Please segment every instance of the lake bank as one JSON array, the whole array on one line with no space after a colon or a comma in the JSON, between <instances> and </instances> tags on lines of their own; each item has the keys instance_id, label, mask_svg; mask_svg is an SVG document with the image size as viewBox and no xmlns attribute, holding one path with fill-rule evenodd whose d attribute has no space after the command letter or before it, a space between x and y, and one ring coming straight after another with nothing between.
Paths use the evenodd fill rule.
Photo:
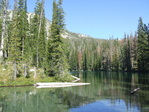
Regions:
<instances>
[{"instance_id":1,"label":"lake bank","mask_svg":"<svg viewBox=\"0 0 149 112\"><path fill-rule=\"evenodd\" d=\"M41 82L71 82L72 80L76 80L74 79L70 76L67 78L63 79L59 79L59 80L55 77L49 77L41 78L39 77L35 79L31 78L26 78L22 77L18 78L15 80L8 80L4 82L5 81L0 81L0 87L17 87L30 86L34 86L36 83Z\"/></svg>"},{"instance_id":2,"label":"lake bank","mask_svg":"<svg viewBox=\"0 0 149 112\"><path fill-rule=\"evenodd\" d=\"M0 67L0 87L13 87L33 85L36 83L41 82L70 82L75 80L79 80L77 78L71 77L71 74L69 73L65 73L68 75L61 76L63 77L57 76L47 76L44 71L45 70L41 68L37 68L32 66L26 66L23 64L18 64L17 67L17 71L14 70L14 68L13 63L8 63L4 64L1 64Z\"/></svg>"},{"instance_id":3,"label":"lake bank","mask_svg":"<svg viewBox=\"0 0 149 112\"><path fill-rule=\"evenodd\" d=\"M0 87L18 87L33 86L39 86L40 82L43 86L43 84L47 83L51 86L49 87L55 87L55 83L56 84L60 83L59 84L57 87L64 87L68 86L68 87L76 85L75 81L76 82L80 80L81 79L75 76L69 75L71 76L64 77L64 79L56 80L56 78L54 77L36 78L38 79L28 78L23 78L25 77L21 78L17 78L16 80L10 80L7 82L0 82ZM70 83L73 85L69 85ZM84 85L86 84L82 84L80 85ZM63 82L58 82L61 81ZM51 85L54 84L53 86ZM68 84L68 85L64 85L67 84Z\"/></svg>"}]
</instances>

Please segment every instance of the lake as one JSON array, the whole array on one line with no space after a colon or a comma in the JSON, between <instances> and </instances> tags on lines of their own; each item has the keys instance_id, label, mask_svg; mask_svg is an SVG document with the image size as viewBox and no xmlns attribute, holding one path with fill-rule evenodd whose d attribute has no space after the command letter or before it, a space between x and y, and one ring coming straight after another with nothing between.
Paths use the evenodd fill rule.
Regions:
<instances>
[{"instance_id":1,"label":"lake","mask_svg":"<svg viewBox=\"0 0 149 112\"><path fill-rule=\"evenodd\" d=\"M0 88L0 112L149 112L149 74L128 73L116 72L105 72L102 71L98 72L72 72L72 74L81 78L81 82L88 82L92 84L90 85L73 87L61 88L53 88L37 89L34 87L28 87L6 88ZM136 89L134 88L140 87L140 91L139 89L137 93L130 95L131 90Z\"/></svg>"}]
</instances>

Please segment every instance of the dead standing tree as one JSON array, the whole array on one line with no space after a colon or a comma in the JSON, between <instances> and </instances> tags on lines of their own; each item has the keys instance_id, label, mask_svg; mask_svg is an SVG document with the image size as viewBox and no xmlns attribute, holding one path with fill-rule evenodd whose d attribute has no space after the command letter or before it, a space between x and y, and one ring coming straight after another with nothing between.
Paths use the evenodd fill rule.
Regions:
<instances>
[{"instance_id":1,"label":"dead standing tree","mask_svg":"<svg viewBox=\"0 0 149 112\"><path fill-rule=\"evenodd\" d=\"M4 51L5 41L7 34L7 14L8 4L8 0L2 0L2 5L1 3L2 11L2 20L3 18L2 23L2 32L1 36L0 49L0 59L2 62L4 55Z\"/></svg>"}]
</instances>

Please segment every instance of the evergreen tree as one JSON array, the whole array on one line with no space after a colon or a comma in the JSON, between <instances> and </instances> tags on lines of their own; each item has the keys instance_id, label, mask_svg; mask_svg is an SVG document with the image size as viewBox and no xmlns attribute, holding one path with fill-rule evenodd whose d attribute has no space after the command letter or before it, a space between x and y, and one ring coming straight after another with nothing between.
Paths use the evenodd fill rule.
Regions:
<instances>
[{"instance_id":1,"label":"evergreen tree","mask_svg":"<svg viewBox=\"0 0 149 112\"><path fill-rule=\"evenodd\" d=\"M47 39L46 40L45 26L45 21L44 6L44 0L42 0L40 7L41 11L40 9L40 16L39 21L40 19L39 23L38 36L38 49L39 55L38 53L39 57L39 59L38 57L39 61L39 66L44 67L46 57L45 56L46 43Z\"/></svg>"},{"instance_id":2,"label":"evergreen tree","mask_svg":"<svg viewBox=\"0 0 149 112\"><path fill-rule=\"evenodd\" d=\"M131 34L130 39L131 53L130 51L131 54L131 62L132 70L137 70L137 37L136 33L133 37Z\"/></svg>"},{"instance_id":3,"label":"evergreen tree","mask_svg":"<svg viewBox=\"0 0 149 112\"><path fill-rule=\"evenodd\" d=\"M53 3L53 9L52 24L50 30L51 35L50 36L48 40L47 51L47 65L45 69L46 69L46 74L50 76L59 76L61 77L67 74L68 72L68 67L67 60L66 56L64 52L65 48L66 48L62 37L61 36L62 30L63 32L64 24L64 13L62 7L62 0L59 0L57 4L55 0Z\"/></svg>"},{"instance_id":4,"label":"evergreen tree","mask_svg":"<svg viewBox=\"0 0 149 112\"><path fill-rule=\"evenodd\" d=\"M14 61L20 61L25 57L24 54L25 43L27 35L28 28L27 30L28 25L27 14L26 10L25 1L23 0L18 0L20 1L15 0L15 4L13 12L12 20L11 25L11 32L9 49L9 53L10 59L11 59ZM15 59L12 59L13 57Z\"/></svg>"},{"instance_id":5,"label":"evergreen tree","mask_svg":"<svg viewBox=\"0 0 149 112\"><path fill-rule=\"evenodd\" d=\"M127 38L127 42L126 55L126 63L127 71L129 71L130 72L132 67L131 64L131 62L130 57L131 59L130 55L131 57L130 52L130 41L128 36Z\"/></svg>"},{"instance_id":6,"label":"evergreen tree","mask_svg":"<svg viewBox=\"0 0 149 112\"><path fill-rule=\"evenodd\" d=\"M17 18L18 20L17 12L18 14L18 4L17 0L15 0L14 8L12 17L12 21L10 29L11 29L10 35L11 35L9 38L9 48L8 46L9 54L9 59L14 65L14 73L13 78L16 79L18 72L17 73L18 69L17 71L17 65L21 60L21 53L22 55L21 50L21 37L20 39L19 34L18 23L19 25Z\"/></svg>"},{"instance_id":7,"label":"evergreen tree","mask_svg":"<svg viewBox=\"0 0 149 112\"><path fill-rule=\"evenodd\" d=\"M144 36L145 40L144 41L144 53L145 67L145 71L149 71L149 24L148 27L145 23L144 25L145 35Z\"/></svg>"},{"instance_id":8,"label":"evergreen tree","mask_svg":"<svg viewBox=\"0 0 149 112\"><path fill-rule=\"evenodd\" d=\"M31 30L30 43L32 56L33 64L34 65L37 67L42 67L44 66L45 58L45 52L46 40L45 25L45 21L44 6L44 0L41 1L37 0L36 4L35 11L34 10L35 14L34 16L31 20Z\"/></svg>"},{"instance_id":9,"label":"evergreen tree","mask_svg":"<svg viewBox=\"0 0 149 112\"><path fill-rule=\"evenodd\" d=\"M12 18L11 27L10 28L11 32L9 36L10 36L9 39L9 60L13 62L18 62L16 61L20 60L21 53L20 48L20 42L21 40L18 36L18 32L17 23L18 25L17 21L18 23L17 18L17 12L18 4L17 0L15 0L14 8Z\"/></svg>"},{"instance_id":10,"label":"evergreen tree","mask_svg":"<svg viewBox=\"0 0 149 112\"><path fill-rule=\"evenodd\" d=\"M147 71L145 70L149 69L149 68L148 64L149 66L148 55L149 50L148 37L149 39L148 34L148 29L146 25L144 24L143 23L141 16L139 19L138 30L138 40L137 49L138 47L137 51L138 57L137 55L138 59L138 67L139 71Z\"/></svg>"},{"instance_id":11,"label":"evergreen tree","mask_svg":"<svg viewBox=\"0 0 149 112\"><path fill-rule=\"evenodd\" d=\"M21 39L20 46L21 44L20 49L22 53L22 58L24 59L25 58L24 54L25 48L25 42L27 37L28 27L28 22L27 17L28 19L27 12L26 6L27 8L26 4L26 0L19 0L18 3L17 19L18 23L17 27L18 27L19 34L18 35Z\"/></svg>"},{"instance_id":12,"label":"evergreen tree","mask_svg":"<svg viewBox=\"0 0 149 112\"><path fill-rule=\"evenodd\" d=\"M119 48L119 44L118 39L117 39L113 40L113 41L112 45L113 43L112 52L113 50L112 54L112 58L111 63L112 67L111 65L112 69L113 70L114 70L118 71L119 69L120 64L119 61L120 60L119 57L120 53ZM111 49L111 48L110 47L110 49Z\"/></svg>"},{"instance_id":13,"label":"evergreen tree","mask_svg":"<svg viewBox=\"0 0 149 112\"><path fill-rule=\"evenodd\" d=\"M1 45L1 41L2 29L2 13L0 11L0 43Z\"/></svg>"},{"instance_id":14,"label":"evergreen tree","mask_svg":"<svg viewBox=\"0 0 149 112\"><path fill-rule=\"evenodd\" d=\"M131 60L130 54L131 56L130 51L130 43L129 36L126 36L126 34L124 35L123 44L121 46L121 69L124 71L131 71L131 61L130 58Z\"/></svg>"},{"instance_id":15,"label":"evergreen tree","mask_svg":"<svg viewBox=\"0 0 149 112\"><path fill-rule=\"evenodd\" d=\"M77 55L76 51L77 53L76 48L76 44L78 41L78 38L77 40L75 39L69 39L69 44L70 42L69 47L70 51L68 56L70 68L70 70L79 70L77 69L78 67ZM76 41L77 41L77 42L76 42Z\"/></svg>"}]
</instances>

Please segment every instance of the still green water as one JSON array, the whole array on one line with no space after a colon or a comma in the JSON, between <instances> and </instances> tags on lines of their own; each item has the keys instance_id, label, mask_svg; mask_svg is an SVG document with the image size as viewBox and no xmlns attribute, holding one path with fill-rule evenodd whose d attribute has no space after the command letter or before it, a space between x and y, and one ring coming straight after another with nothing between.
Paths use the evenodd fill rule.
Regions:
<instances>
[{"instance_id":1,"label":"still green water","mask_svg":"<svg viewBox=\"0 0 149 112\"><path fill-rule=\"evenodd\" d=\"M149 112L149 74L126 73L118 72L73 72L72 74L81 78L82 80L79 82L88 82L92 84L90 85L74 87L60 88L55 88L51 89L49 88L41 89L37 89L34 87L11 88L0 88L0 112ZM133 95L130 95L131 90L138 87L142 88L139 91Z\"/></svg>"}]
</instances>

